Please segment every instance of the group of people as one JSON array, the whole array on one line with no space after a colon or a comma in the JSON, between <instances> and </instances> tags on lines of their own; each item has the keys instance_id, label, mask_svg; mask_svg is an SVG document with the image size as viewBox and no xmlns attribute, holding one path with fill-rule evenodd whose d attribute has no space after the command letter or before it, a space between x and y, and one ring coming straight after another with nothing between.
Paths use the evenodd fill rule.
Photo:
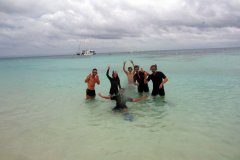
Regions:
<instances>
[{"instance_id":1,"label":"group of people","mask_svg":"<svg viewBox=\"0 0 240 160\"><path fill-rule=\"evenodd\" d=\"M128 70L126 70L126 60L123 65L123 70L127 76L128 80L128 86L132 86L136 85L138 89L138 93L142 94L143 92L148 93L149 91L148 82L152 79L153 87L151 95L153 96L161 95L162 97L165 96L164 85L168 80L167 76L162 72L161 71L157 71L157 66L156 64L151 66L150 69L152 72L152 74L150 74L142 69L143 68L140 69L139 65L134 65L133 61L132 60L130 61L133 67L128 67ZM106 75L109 80L111 84L109 94L109 96L103 96L100 92L98 95L103 98L113 100L117 101L116 102L116 107L113 108L114 111L120 111L127 112L128 110L127 105L126 107L126 102L137 102L143 100L147 98L146 94L137 98L134 98L126 97L124 93L125 90L121 87L120 80L117 72L113 70L112 72L112 76L109 75L110 67L109 65L107 69ZM96 95L95 90L95 84L100 84L99 76L98 76L96 67L94 68L90 74L86 77L85 82L87 83L88 87L86 91L86 99L94 99Z\"/></svg>"}]
</instances>

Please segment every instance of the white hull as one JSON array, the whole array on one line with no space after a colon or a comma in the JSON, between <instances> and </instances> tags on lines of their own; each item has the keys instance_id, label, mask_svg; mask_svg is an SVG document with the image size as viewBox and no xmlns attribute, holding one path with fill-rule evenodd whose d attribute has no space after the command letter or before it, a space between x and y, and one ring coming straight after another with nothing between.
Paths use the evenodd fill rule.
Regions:
<instances>
[{"instance_id":1,"label":"white hull","mask_svg":"<svg viewBox=\"0 0 240 160\"><path fill-rule=\"evenodd\" d=\"M82 50L81 54L79 51L77 54L77 55L81 55L88 56L95 55L96 54L94 50Z\"/></svg>"}]
</instances>

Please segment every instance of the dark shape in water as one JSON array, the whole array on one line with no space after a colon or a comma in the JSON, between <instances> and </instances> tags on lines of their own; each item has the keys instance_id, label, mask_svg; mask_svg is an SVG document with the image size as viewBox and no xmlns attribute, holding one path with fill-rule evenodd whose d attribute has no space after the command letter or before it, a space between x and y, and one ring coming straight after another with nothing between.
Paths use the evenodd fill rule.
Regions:
<instances>
[{"instance_id":1,"label":"dark shape in water","mask_svg":"<svg viewBox=\"0 0 240 160\"><path fill-rule=\"evenodd\" d=\"M132 114L128 113L123 113L124 117L124 120L131 121L133 121L134 117Z\"/></svg>"}]
</instances>

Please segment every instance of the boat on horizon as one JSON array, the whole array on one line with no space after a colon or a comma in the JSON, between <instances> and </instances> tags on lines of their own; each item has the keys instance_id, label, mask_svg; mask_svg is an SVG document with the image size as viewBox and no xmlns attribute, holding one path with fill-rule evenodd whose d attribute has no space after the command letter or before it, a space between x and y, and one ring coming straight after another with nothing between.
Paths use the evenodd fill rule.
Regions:
<instances>
[{"instance_id":1,"label":"boat on horizon","mask_svg":"<svg viewBox=\"0 0 240 160\"><path fill-rule=\"evenodd\" d=\"M91 50L85 49L87 50L82 50L82 52L77 52L76 55L80 55L87 56L95 55L96 54L95 50Z\"/></svg>"}]
</instances>

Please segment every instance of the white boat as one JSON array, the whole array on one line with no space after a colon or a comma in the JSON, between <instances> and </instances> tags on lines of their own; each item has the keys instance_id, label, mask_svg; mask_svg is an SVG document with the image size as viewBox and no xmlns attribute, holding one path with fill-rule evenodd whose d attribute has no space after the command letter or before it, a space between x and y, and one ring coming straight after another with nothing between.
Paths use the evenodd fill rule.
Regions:
<instances>
[{"instance_id":1,"label":"white boat","mask_svg":"<svg viewBox=\"0 0 240 160\"><path fill-rule=\"evenodd\" d=\"M82 52L78 52L75 54L79 55L83 55L86 56L95 55L96 54L95 50L82 50Z\"/></svg>"},{"instance_id":2,"label":"white boat","mask_svg":"<svg viewBox=\"0 0 240 160\"><path fill-rule=\"evenodd\" d=\"M91 55L95 55L96 54L95 50L82 50L82 55L87 55L85 56Z\"/></svg>"}]
</instances>

